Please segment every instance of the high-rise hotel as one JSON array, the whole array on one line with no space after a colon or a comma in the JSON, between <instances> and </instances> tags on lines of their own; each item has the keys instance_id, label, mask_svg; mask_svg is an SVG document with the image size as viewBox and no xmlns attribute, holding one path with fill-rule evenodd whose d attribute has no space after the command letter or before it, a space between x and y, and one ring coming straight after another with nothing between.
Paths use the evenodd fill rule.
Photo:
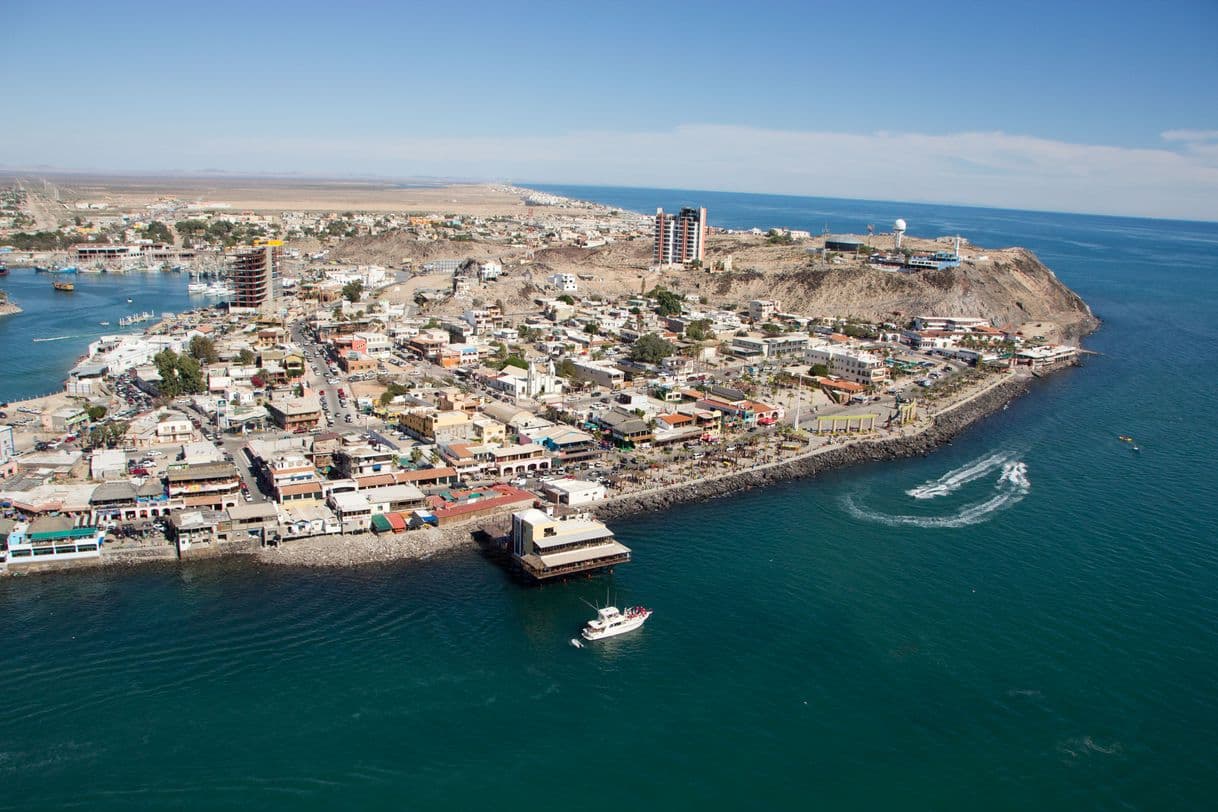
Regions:
<instances>
[{"instance_id":1,"label":"high-rise hotel","mask_svg":"<svg viewBox=\"0 0 1218 812\"><path fill-rule=\"evenodd\" d=\"M694 209L686 207L675 215L665 214L662 208L657 209L655 221L653 262L659 265L675 265L704 260L705 239L707 230L707 208Z\"/></svg>"},{"instance_id":2,"label":"high-rise hotel","mask_svg":"<svg viewBox=\"0 0 1218 812\"><path fill-rule=\"evenodd\" d=\"M252 248L238 253L231 258L230 276L233 292L231 307L255 309L275 298L275 290L281 258L282 240L259 240Z\"/></svg>"}]
</instances>

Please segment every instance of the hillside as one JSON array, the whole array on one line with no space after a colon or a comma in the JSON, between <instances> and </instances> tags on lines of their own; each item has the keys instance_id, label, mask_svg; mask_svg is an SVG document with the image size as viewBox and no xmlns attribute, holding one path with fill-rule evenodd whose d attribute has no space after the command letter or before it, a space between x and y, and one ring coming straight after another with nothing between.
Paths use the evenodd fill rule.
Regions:
<instances>
[{"instance_id":1,"label":"hillside","mask_svg":"<svg viewBox=\"0 0 1218 812\"><path fill-rule=\"evenodd\" d=\"M792 245L769 245L764 237L736 234L713 234L708 243L707 268L650 271L651 243L646 238L624 241L591 250L569 247L538 249L527 259L524 249L466 243L418 248L395 242L379 247L407 255L493 256L503 260L506 274L499 281L476 288L472 296L487 302L502 300L510 311L523 312L535 298L546 295L546 277L561 271L579 277L579 295L615 297L639 293L657 285L698 297L715 306L743 306L752 298L777 299L785 311L817 316L853 316L875 321L903 321L917 314L983 316L998 325L1021 325L1026 333L1075 341L1099 325L1086 303L1059 280L1032 252L1021 248L986 250L969 245L961 246L962 266L952 270L897 273L870 267L859 258L842 256L827 260L808 251L820 245L818 240ZM916 250L944 249L943 241L908 239L905 244ZM470 302L451 300L437 307L442 312L459 312ZM360 254L379 253L373 245L361 244ZM713 270L727 259L731 271ZM415 286L396 292L399 297Z\"/></svg>"}]
</instances>

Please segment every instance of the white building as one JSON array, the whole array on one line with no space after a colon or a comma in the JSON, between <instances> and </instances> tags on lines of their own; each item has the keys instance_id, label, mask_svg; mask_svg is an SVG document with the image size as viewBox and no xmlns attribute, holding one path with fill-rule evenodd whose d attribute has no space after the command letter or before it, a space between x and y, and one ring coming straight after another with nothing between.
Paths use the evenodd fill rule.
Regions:
<instances>
[{"instance_id":1,"label":"white building","mask_svg":"<svg viewBox=\"0 0 1218 812\"><path fill-rule=\"evenodd\" d=\"M366 345L366 351L368 355L378 357L388 355L393 351L393 343L387 335L377 332L356 332L355 337L364 341Z\"/></svg>"},{"instance_id":2,"label":"white building","mask_svg":"<svg viewBox=\"0 0 1218 812\"><path fill-rule=\"evenodd\" d=\"M567 478L542 482L542 494L549 500L557 504L572 506L589 504L606 498L607 492L607 487L603 483Z\"/></svg>"},{"instance_id":3,"label":"white building","mask_svg":"<svg viewBox=\"0 0 1218 812\"><path fill-rule=\"evenodd\" d=\"M983 318L967 317L955 317L927 316L923 315L915 317L913 327L917 331L970 331L977 327L990 327L989 321Z\"/></svg>"},{"instance_id":4,"label":"white building","mask_svg":"<svg viewBox=\"0 0 1218 812\"><path fill-rule=\"evenodd\" d=\"M90 462L90 475L92 479L99 481L127 477L127 458L124 451L117 449L98 449L93 452ZM0 462L3 462L3 449L0 447Z\"/></svg>"},{"instance_id":5,"label":"white building","mask_svg":"<svg viewBox=\"0 0 1218 812\"><path fill-rule=\"evenodd\" d=\"M854 348L831 345L820 345L811 347L807 350L806 359L811 364L824 364L832 374L847 380L866 385L879 385L888 380L889 376L888 368L880 357Z\"/></svg>"},{"instance_id":6,"label":"white building","mask_svg":"<svg viewBox=\"0 0 1218 812\"><path fill-rule=\"evenodd\" d=\"M780 308L778 302L773 300L753 300L749 302L749 317L756 323L762 323L770 320Z\"/></svg>"},{"instance_id":7,"label":"white building","mask_svg":"<svg viewBox=\"0 0 1218 812\"><path fill-rule=\"evenodd\" d=\"M557 273L546 278L547 283L562 292L571 293L577 291L578 287L577 281L574 275L567 273Z\"/></svg>"},{"instance_id":8,"label":"white building","mask_svg":"<svg viewBox=\"0 0 1218 812\"><path fill-rule=\"evenodd\" d=\"M571 359L575 378L592 382L597 385L613 389L621 388L625 383L625 373L620 369L605 362L579 360Z\"/></svg>"},{"instance_id":9,"label":"white building","mask_svg":"<svg viewBox=\"0 0 1218 812\"><path fill-rule=\"evenodd\" d=\"M510 394L515 398L535 398L545 395L554 395L561 394L564 386L563 379L556 375L551 361L544 368L536 362L530 362L527 370L511 365L507 365L495 375L482 378L488 387Z\"/></svg>"},{"instance_id":10,"label":"white building","mask_svg":"<svg viewBox=\"0 0 1218 812\"><path fill-rule=\"evenodd\" d=\"M480 277L483 282L491 281L498 278L502 275L503 271L502 265L498 262L493 260L482 263L479 270Z\"/></svg>"}]
</instances>

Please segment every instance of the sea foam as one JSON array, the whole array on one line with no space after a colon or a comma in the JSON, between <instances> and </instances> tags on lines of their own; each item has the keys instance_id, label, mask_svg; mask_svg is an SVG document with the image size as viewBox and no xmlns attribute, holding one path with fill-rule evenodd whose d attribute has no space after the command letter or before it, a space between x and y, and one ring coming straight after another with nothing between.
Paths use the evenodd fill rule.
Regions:
<instances>
[{"instance_id":1,"label":"sea foam","mask_svg":"<svg viewBox=\"0 0 1218 812\"><path fill-rule=\"evenodd\" d=\"M851 515L862 520L892 526L909 526L944 529L959 528L983 522L993 513L1009 508L1021 501L1030 492L1031 486L1026 463L1018 460L1011 460L1001 453L982 458L906 492L916 499L929 499L952 493L967 483L978 479L1000 467L1001 471L994 482L992 494L988 498L963 506L952 513L942 516L922 516L885 513L868 509L858 504L853 495L844 497L844 506Z\"/></svg>"}]
</instances>

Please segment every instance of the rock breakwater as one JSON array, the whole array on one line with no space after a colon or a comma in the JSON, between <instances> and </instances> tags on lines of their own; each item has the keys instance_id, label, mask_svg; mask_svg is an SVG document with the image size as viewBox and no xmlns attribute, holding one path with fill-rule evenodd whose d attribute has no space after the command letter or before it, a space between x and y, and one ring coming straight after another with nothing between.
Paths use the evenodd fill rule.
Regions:
<instances>
[{"instance_id":1,"label":"rock breakwater","mask_svg":"<svg viewBox=\"0 0 1218 812\"><path fill-rule=\"evenodd\" d=\"M787 480L811 477L828 470L856 464L924 455L956 436L973 423L999 409L1006 403L1028 391L1030 380L1025 377L1014 377L1002 382L936 417L931 425L920 432L873 439L862 439L788 459L764 464L745 470L611 498L595 507L596 516L604 520L626 517L640 513L659 511L676 504L704 500Z\"/></svg>"}]
</instances>

